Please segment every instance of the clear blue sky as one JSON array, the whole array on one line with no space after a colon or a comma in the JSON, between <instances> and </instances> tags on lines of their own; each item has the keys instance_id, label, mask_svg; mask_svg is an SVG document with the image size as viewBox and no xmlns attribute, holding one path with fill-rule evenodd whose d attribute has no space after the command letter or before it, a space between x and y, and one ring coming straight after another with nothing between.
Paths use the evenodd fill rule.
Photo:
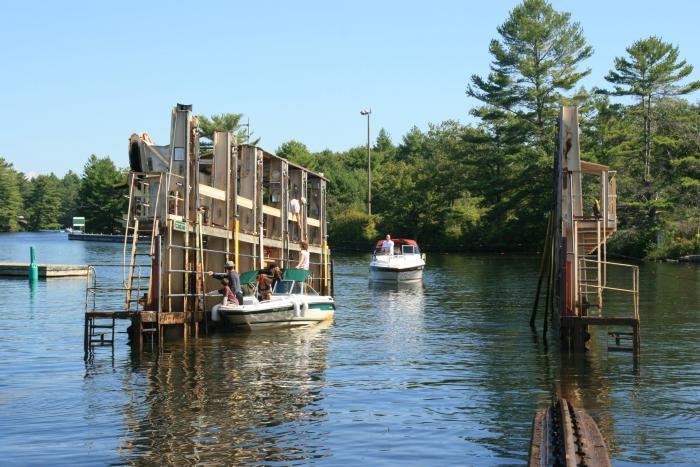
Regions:
<instances>
[{"instance_id":1,"label":"clear blue sky","mask_svg":"<svg viewBox=\"0 0 700 467\"><path fill-rule=\"evenodd\" d=\"M366 121L359 110L372 107L373 140L378 128L385 127L396 144L414 124L420 128L449 119L470 122L468 110L476 104L463 93L472 74L486 74L491 59L487 45L518 1L352 1L263 1L253 2L130 2L4 2L0 10L1 72L0 155L26 174L54 172L61 177L70 169L80 174L89 155L110 156L120 168L127 165L127 139L132 132L148 131L157 144L168 144L170 111L175 102L192 104L197 115L230 112L243 113L263 147L274 152L282 142L297 138L315 152L328 148L339 151L366 143ZM596 54L586 63L593 71L583 84L605 86L603 77L612 66L614 56L625 55L625 48L638 39L654 34L680 47L681 56L695 66L694 79L700 79L700 1L595 0L577 1L553 0L555 9L572 13L572 19L579 22Z\"/></svg>"}]
</instances>

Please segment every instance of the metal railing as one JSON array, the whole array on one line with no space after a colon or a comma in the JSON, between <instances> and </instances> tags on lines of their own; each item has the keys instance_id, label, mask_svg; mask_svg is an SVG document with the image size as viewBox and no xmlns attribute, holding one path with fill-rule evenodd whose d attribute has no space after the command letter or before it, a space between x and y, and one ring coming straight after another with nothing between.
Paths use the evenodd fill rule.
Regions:
<instances>
[{"instance_id":1,"label":"metal railing","mask_svg":"<svg viewBox=\"0 0 700 467\"><path fill-rule=\"evenodd\" d=\"M584 268L591 264L595 267L601 267L605 269L609 267L621 269L629 269L631 277L631 284L630 288L620 287L613 287L603 283L595 284L587 283L581 283L581 294L583 298L590 294L602 295L603 291L619 292L625 294L629 294L631 299L633 311L633 317L639 320L639 268L638 266L621 263L602 261L584 258L579 258L580 266Z\"/></svg>"}]
</instances>

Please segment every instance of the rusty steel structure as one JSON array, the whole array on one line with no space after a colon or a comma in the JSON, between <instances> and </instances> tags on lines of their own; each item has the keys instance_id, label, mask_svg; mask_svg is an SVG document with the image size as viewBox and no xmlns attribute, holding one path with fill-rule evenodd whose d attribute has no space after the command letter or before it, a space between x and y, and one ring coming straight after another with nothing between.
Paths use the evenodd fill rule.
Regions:
<instances>
[{"instance_id":1,"label":"rusty steel structure","mask_svg":"<svg viewBox=\"0 0 700 467\"><path fill-rule=\"evenodd\" d=\"M530 323L534 327L542 280L547 277L543 335L547 333L547 320L550 315L558 329L561 345L566 350L575 352L584 351L591 336L589 326L604 326L608 328L609 350L629 350L637 357L640 351L639 270L637 266L609 261L607 255L607 241L617 230L617 210L616 173L604 165L583 161L580 157L578 115L576 107L566 106L561 108L555 165L554 203L547 232L536 295ZM610 294L618 294L614 308L604 306Z\"/></svg>"}]
</instances>

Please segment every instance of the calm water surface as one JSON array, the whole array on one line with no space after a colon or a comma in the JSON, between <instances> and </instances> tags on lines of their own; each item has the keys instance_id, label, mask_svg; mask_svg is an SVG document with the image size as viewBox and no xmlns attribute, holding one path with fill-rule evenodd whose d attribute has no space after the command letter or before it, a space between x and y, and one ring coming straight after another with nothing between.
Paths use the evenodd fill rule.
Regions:
<instances>
[{"instance_id":1,"label":"calm water surface","mask_svg":"<svg viewBox=\"0 0 700 467\"><path fill-rule=\"evenodd\" d=\"M700 368L698 337L700 329L700 268L674 264L644 264L641 269L642 357L636 366L629 354L608 353L602 335L587 357L562 357L554 347L546 350L527 325L537 274L538 258L507 256L430 255L423 284L412 286L377 286L367 282L368 255L335 255L338 311L334 323L309 329L253 334L216 334L193 343L168 343L162 352L132 353L121 333L114 351L103 347L85 361L82 348L84 279L49 279L31 290L26 280L1 278L0 327L0 458L9 465L181 464L326 465L461 465L522 464L527 458L532 415L559 392L593 415L605 437L615 465L698 463L700 456ZM30 244L36 246L40 263L109 263L121 259L121 245L67 241L64 233L0 234L0 261L26 261ZM118 282L120 272L103 267L97 274Z\"/></svg>"}]
</instances>

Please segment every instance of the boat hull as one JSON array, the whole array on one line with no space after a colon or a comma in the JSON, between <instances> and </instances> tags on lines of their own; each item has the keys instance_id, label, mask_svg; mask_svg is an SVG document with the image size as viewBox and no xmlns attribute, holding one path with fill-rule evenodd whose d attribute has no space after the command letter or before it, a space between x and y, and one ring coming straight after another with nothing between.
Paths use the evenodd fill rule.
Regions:
<instances>
[{"instance_id":1,"label":"boat hull","mask_svg":"<svg viewBox=\"0 0 700 467\"><path fill-rule=\"evenodd\" d=\"M235 327L251 329L262 329L285 328L307 326L333 319L335 307L332 297L319 296L314 298L294 300L271 300L249 305L220 306L218 311L229 324Z\"/></svg>"},{"instance_id":2,"label":"boat hull","mask_svg":"<svg viewBox=\"0 0 700 467\"><path fill-rule=\"evenodd\" d=\"M387 282L413 282L422 280L424 266L422 265L409 268L393 268L370 265L370 277L372 281Z\"/></svg>"}]
</instances>

